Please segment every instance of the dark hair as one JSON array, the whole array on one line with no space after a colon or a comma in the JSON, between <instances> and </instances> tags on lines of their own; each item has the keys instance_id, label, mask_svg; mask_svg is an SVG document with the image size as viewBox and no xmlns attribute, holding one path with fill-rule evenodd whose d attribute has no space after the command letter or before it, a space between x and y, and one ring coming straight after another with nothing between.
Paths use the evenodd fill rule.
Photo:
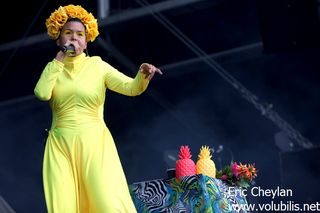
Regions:
<instances>
[{"instance_id":1,"label":"dark hair","mask_svg":"<svg viewBox=\"0 0 320 213\"><path fill-rule=\"evenodd\" d=\"M73 21L73 22L77 22L81 23L84 27L86 30L86 27L83 23L79 18L70 18L65 22L67 23Z\"/></svg>"}]
</instances>

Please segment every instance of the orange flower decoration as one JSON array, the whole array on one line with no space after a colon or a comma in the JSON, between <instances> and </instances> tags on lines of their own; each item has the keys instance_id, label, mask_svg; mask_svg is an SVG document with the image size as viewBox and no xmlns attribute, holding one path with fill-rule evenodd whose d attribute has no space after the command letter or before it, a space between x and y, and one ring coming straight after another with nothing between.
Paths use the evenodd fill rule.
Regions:
<instances>
[{"instance_id":1,"label":"orange flower decoration","mask_svg":"<svg viewBox=\"0 0 320 213\"><path fill-rule=\"evenodd\" d=\"M70 17L71 18L78 18L84 25L86 29L86 40L91 42L95 40L95 38L99 35L98 28L97 19L91 14L93 13L88 13L84 8L79 5L73 5L71 4L63 7L61 6L56 10L54 11L46 21L45 24L46 24L47 32L50 37L55 40L59 38L60 32L64 25Z\"/></svg>"},{"instance_id":2,"label":"orange flower decoration","mask_svg":"<svg viewBox=\"0 0 320 213\"><path fill-rule=\"evenodd\" d=\"M254 165L255 164L249 164L248 167L248 171L250 175L249 174L248 178L251 182L256 176L257 178L257 170Z\"/></svg>"},{"instance_id":3,"label":"orange flower decoration","mask_svg":"<svg viewBox=\"0 0 320 213\"><path fill-rule=\"evenodd\" d=\"M237 168L239 176L244 177L249 177L247 176L251 174L248 173L250 173L246 164L244 164L240 163L238 166L238 168Z\"/></svg>"},{"instance_id":4,"label":"orange flower decoration","mask_svg":"<svg viewBox=\"0 0 320 213\"><path fill-rule=\"evenodd\" d=\"M235 162L231 162L230 165L226 166L217 172L217 173L216 177L222 180L231 185L233 185L245 188L249 187L254 178L256 178L258 170L255 168L254 164L244 164Z\"/></svg>"}]
</instances>

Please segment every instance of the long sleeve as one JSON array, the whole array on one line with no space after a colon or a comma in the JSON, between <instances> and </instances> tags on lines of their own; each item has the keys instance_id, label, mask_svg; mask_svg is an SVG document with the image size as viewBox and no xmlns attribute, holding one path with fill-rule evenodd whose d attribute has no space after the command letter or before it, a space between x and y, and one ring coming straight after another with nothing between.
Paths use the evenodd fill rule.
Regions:
<instances>
[{"instance_id":1,"label":"long sleeve","mask_svg":"<svg viewBox=\"0 0 320 213\"><path fill-rule=\"evenodd\" d=\"M149 83L149 79L145 79L144 74L139 71L135 77L136 78L131 78L125 75L109 65L110 66L107 71L106 76L105 83L107 88L113 91L129 96L134 96L139 95L146 90L147 87Z\"/></svg>"},{"instance_id":2,"label":"long sleeve","mask_svg":"<svg viewBox=\"0 0 320 213\"><path fill-rule=\"evenodd\" d=\"M54 60L48 63L42 73L39 80L38 81L34 90L35 95L41 100L46 101L50 100L51 98L53 88L59 75L62 71L64 67L64 64L54 59Z\"/></svg>"}]
</instances>

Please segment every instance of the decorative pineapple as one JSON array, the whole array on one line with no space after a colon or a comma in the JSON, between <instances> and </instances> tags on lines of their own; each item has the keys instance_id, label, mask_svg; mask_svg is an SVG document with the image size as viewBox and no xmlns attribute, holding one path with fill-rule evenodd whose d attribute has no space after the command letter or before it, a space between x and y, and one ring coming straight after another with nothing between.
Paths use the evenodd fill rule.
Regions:
<instances>
[{"instance_id":1,"label":"decorative pineapple","mask_svg":"<svg viewBox=\"0 0 320 213\"><path fill-rule=\"evenodd\" d=\"M196 173L199 174L203 174L213 178L217 177L216 176L216 170L215 163L211 159L210 150L208 146L202 146L199 153L198 158L196 165Z\"/></svg>"},{"instance_id":2,"label":"decorative pineapple","mask_svg":"<svg viewBox=\"0 0 320 213\"><path fill-rule=\"evenodd\" d=\"M186 144L186 146L181 146L180 149L179 157L180 159L176 161L176 178L187 176L195 175L196 173L196 167L194 162L191 158L192 156L189 148Z\"/></svg>"}]
</instances>

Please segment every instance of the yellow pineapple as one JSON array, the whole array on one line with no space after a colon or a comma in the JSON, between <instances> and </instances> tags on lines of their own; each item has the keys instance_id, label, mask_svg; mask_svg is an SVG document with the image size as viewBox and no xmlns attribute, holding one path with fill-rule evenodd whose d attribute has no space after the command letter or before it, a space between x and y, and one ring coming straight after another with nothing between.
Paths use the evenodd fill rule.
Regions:
<instances>
[{"instance_id":1,"label":"yellow pineapple","mask_svg":"<svg viewBox=\"0 0 320 213\"><path fill-rule=\"evenodd\" d=\"M217 177L216 176L216 167L214 162L211 158L210 150L208 146L202 146L199 153L198 158L196 165L196 170L197 174L203 174L213 178Z\"/></svg>"}]
</instances>

